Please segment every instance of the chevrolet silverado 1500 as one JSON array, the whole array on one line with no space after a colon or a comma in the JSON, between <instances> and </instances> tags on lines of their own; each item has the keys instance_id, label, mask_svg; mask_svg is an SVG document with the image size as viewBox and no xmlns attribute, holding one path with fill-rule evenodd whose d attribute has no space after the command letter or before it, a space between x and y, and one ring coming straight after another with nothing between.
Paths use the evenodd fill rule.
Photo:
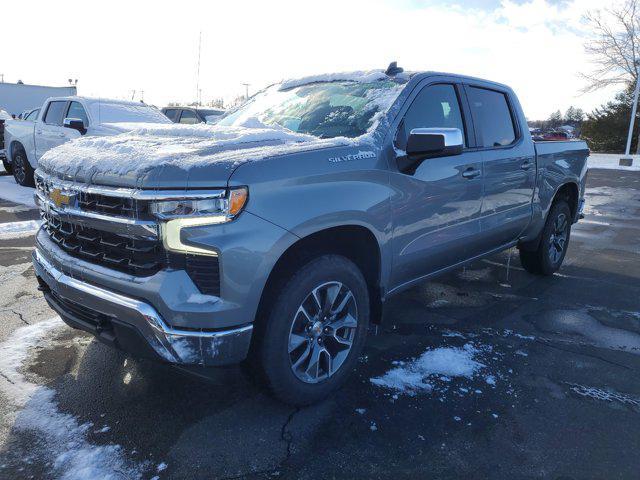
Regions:
<instances>
[{"instance_id":1,"label":"chevrolet silverado 1500","mask_svg":"<svg viewBox=\"0 0 640 480\"><path fill-rule=\"evenodd\" d=\"M579 219L583 203L588 149L583 141L533 143L517 95L505 85L469 77L439 73L406 73L393 65L385 71L324 75L272 85L226 116L215 126L158 125L110 137L80 139L45 153L36 172L37 198L44 219L32 260L47 302L70 326L92 332L99 340L134 354L177 364L212 366L249 361L277 397L294 404L307 404L322 398L346 380L358 361L370 323L380 323L383 302L404 289L475 259L516 246L526 271L549 276L560 267L568 247L571 225Z\"/></svg>"}]
</instances>

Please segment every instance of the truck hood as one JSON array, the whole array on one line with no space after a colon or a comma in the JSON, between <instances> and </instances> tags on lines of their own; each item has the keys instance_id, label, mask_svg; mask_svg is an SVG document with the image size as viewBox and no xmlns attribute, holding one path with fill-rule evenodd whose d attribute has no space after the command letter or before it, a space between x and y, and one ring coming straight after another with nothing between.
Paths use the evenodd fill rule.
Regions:
<instances>
[{"instance_id":1,"label":"truck hood","mask_svg":"<svg viewBox=\"0 0 640 480\"><path fill-rule=\"evenodd\" d=\"M231 174L239 165L251 161L258 161L281 155L348 144L353 140L344 138L323 139L253 122L247 122L245 126L134 124L104 124L102 136L86 136L49 150L39 161L39 170L58 177L83 183L136 188L200 188L225 186Z\"/></svg>"}]
</instances>

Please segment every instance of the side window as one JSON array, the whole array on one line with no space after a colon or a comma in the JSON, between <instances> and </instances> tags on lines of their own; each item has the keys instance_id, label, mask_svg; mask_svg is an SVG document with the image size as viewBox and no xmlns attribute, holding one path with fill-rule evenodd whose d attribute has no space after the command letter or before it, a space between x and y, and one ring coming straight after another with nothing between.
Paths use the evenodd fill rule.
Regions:
<instances>
[{"instance_id":1,"label":"side window","mask_svg":"<svg viewBox=\"0 0 640 480\"><path fill-rule=\"evenodd\" d=\"M172 121L176 123L179 110L177 109L168 109L164 111L164 114Z\"/></svg>"},{"instance_id":2,"label":"side window","mask_svg":"<svg viewBox=\"0 0 640 480\"><path fill-rule=\"evenodd\" d=\"M178 123L185 124L194 124L199 123L199 121L196 115L193 111L187 110L183 110L180 118L180 122Z\"/></svg>"},{"instance_id":3,"label":"side window","mask_svg":"<svg viewBox=\"0 0 640 480\"><path fill-rule=\"evenodd\" d=\"M67 102L65 101L51 101L48 107L43 121L47 124L58 125L62 125L63 121L64 112Z\"/></svg>"},{"instance_id":4,"label":"side window","mask_svg":"<svg viewBox=\"0 0 640 480\"><path fill-rule=\"evenodd\" d=\"M422 89L412 103L406 113L395 141L399 149L405 149L408 136L411 131L416 128L457 128L461 130L465 139L466 135L459 102L454 85L448 84L430 85Z\"/></svg>"},{"instance_id":5,"label":"side window","mask_svg":"<svg viewBox=\"0 0 640 480\"><path fill-rule=\"evenodd\" d=\"M477 123L481 134L481 144L485 147L493 147L511 145L516 139L516 132L508 102L504 93L477 87L470 87L468 90L469 101L474 119Z\"/></svg>"},{"instance_id":6,"label":"side window","mask_svg":"<svg viewBox=\"0 0 640 480\"><path fill-rule=\"evenodd\" d=\"M37 120L39 109L37 109L29 113L25 120L26 120L34 122Z\"/></svg>"},{"instance_id":7,"label":"side window","mask_svg":"<svg viewBox=\"0 0 640 480\"><path fill-rule=\"evenodd\" d=\"M82 120L85 127L88 127L89 123L87 115L83 106L78 102L72 100L67 114L67 118L76 118Z\"/></svg>"}]
</instances>

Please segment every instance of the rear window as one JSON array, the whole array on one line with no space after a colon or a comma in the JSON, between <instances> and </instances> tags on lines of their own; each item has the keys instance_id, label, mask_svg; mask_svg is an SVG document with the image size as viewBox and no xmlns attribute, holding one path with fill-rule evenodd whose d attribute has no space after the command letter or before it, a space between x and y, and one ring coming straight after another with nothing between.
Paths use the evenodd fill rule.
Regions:
<instances>
[{"instance_id":1,"label":"rear window","mask_svg":"<svg viewBox=\"0 0 640 480\"><path fill-rule=\"evenodd\" d=\"M476 87L471 87L468 91L469 99L474 119L480 129L482 146L487 147L496 147L510 145L516 140L516 132L508 102L504 93Z\"/></svg>"},{"instance_id":2,"label":"rear window","mask_svg":"<svg viewBox=\"0 0 640 480\"><path fill-rule=\"evenodd\" d=\"M44 122L48 124L58 125L62 125L64 112L66 105L67 101L53 101L49 104L44 120Z\"/></svg>"}]
</instances>

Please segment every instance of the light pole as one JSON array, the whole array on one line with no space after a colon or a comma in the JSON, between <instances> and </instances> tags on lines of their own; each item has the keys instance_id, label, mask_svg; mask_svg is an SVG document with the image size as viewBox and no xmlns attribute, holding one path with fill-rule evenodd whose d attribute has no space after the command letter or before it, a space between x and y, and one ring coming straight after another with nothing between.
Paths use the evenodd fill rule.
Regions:
<instances>
[{"instance_id":1,"label":"light pole","mask_svg":"<svg viewBox=\"0 0 640 480\"><path fill-rule=\"evenodd\" d=\"M245 100L249 98L249 88L247 88L251 85L247 83L241 83L241 85L245 86L246 92L245 96Z\"/></svg>"},{"instance_id":2,"label":"light pole","mask_svg":"<svg viewBox=\"0 0 640 480\"><path fill-rule=\"evenodd\" d=\"M633 99L632 110L625 153L625 157L620 159L619 164L622 166L631 166L633 163L633 159L630 155L630 151L633 134L634 124L637 112L638 101L640 92L640 60L635 60L636 68L636 85ZM640 144L638 148L640 149Z\"/></svg>"}]
</instances>

